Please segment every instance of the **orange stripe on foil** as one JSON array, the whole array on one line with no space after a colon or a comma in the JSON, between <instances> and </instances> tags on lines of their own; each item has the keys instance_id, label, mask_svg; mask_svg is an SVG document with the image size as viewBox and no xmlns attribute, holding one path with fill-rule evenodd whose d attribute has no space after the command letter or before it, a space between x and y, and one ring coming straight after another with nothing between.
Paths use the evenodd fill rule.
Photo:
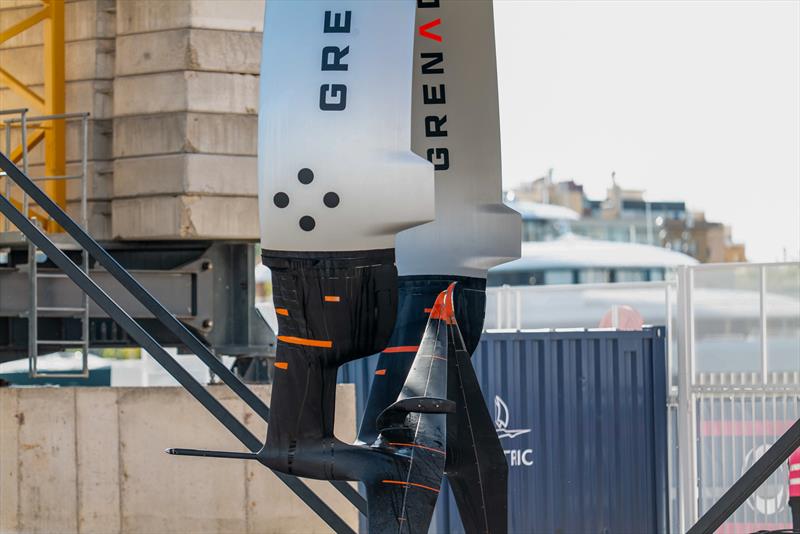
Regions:
<instances>
[{"instance_id":1,"label":"orange stripe on foil","mask_svg":"<svg viewBox=\"0 0 800 534\"><path fill-rule=\"evenodd\" d=\"M328 348L332 348L332 341L328 340L316 340L304 338L289 336L277 336L279 340L289 344L301 345L315 347Z\"/></svg>"},{"instance_id":2,"label":"orange stripe on foil","mask_svg":"<svg viewBox=\"0 0 800 534\"><path fill-rule=\"evenodd\" d=\"M424 308L424 313L429 314L431 313L432 309L433 308Z\"/></svg>"},{"instance_id":3,"label":"orange stripe on foil","mask_svg":"<svg viewBox=\"0 0 800 534\"><path fill-rule=\"evenodd\" d=\"M386 369L377 369L374 374L377 375L381 376L386 375L387 371Z\"/></svg>"},{"instance_id":4,"label":"orange stripe on foil","mask_svg":"<svg viewBox=\"0 0 800 534\"><path fill-rule=\"evenodd\" d=\"M340 302L341 298L338 296L324 296L324 301L327 302Z\"/></svg>"},{"instance_id":5,"label":"orange stripe on foil","mask_svg":"<svg viewBox=\"0 0 800 534\"><path fill-rule=\"evenodd\" d=\"M275 362L274 365L277 368L285 370L288 369L288 362Z\"/></svg>"},{"instance_id":6,"label":"orange stripe on foil","mask_svg":"<svg viewBox=\"0 0 800 534\"><path fill-rule=\"evenodd\" d=\"M399 481L393 480L382 480L383 483L390 484L408 486L412 486L424 489L435 492L435 493L439 493L438 489L428 486L412 482Z\"/></svg>"},{"instance_id":7,"label":"orange stripe on foil","mask_svg":"<svg viewBox=\"0 0 800 534\"><path fill-rule=\"evenodd\" d=\"M387 347L381 352L386 353L401 353L412 352L416 353L420 346L397 346L393 347Z\"/></svg>"},{"instance_id":8,"label":"orange stripe on foil","mask_svg":"<svg viewBox=\"0 0 800 534\"><path fill-rule=\"evenodd\" d=\"M398 446L418 448L442 454L445 454L445 451L438 449L424 446L416 444L410 443L389 442L388 444L392 446Z\"/></svg>"},{"instance_id":9,"label":"orange stripe on foil","mask_svg":"<svg viewBox=\"0 0 800 534\"><path fill-rule=\"evenodd\" d=\"M275 310L278 315L288 316L289 314L288 309L284 308L276 308Z\"/></svg>"}]
</instances>

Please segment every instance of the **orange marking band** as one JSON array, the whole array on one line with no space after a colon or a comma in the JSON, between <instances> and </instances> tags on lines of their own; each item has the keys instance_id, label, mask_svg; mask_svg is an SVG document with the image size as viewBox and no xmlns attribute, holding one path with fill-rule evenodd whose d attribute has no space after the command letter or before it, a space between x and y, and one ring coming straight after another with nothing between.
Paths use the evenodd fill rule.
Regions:
<instances>
[{"instance_id":1,"label":"orange marking band","mask_svg":"<svg viewBox=\"0 0 800 534\"><path fill-rule=\"evenodd\" d=\"M424 313L429 314L432 312L432 308L424 308Z\"/></svg>"},{"instance_id":2,"label":"orange marking band","mask_svg":"<svg viewBox=\"0 0 800 534\"><path fill-rule=\"evenodd\" d=\"M297 337L289 336L277 336L279 340L285 343L292 344L316 347L327 348L332 348L332 341L326 340L315 340Z\"/></svg>"},{"instance_id":3,"label":"orange marking band","mask_svg":"<svg viewBox=\"0 0 800 534\"><path fill-rule=\"evenodd\" d=\"M389 347L385 348L382 352L387 353L401 353L412 352L416 353L420 346L397 346L395 347Z\"/></svg>"},{"instance_id":4,"label":"orange marking band","mask_svg":"<svg viewBox=\"0 0 800 534\"><path fill-rule=\"evenodd\" d=\"M386 369L377 369L374 374L377 375L381 376L386 375Z\"/></svg>"},{"instance_id":5,"label":"orange marking band","mask_svg":"<svg viewBox=\"0 0 800 534\"><path fill-rule=\"evenodd\" d=\"M274 365L277 368L285 370L288 369L288 362L275 362Z\"/></svg>"},{"instance_id":6,"label":"orange marking band","mask_svg":"<svg viewBox=\"0 0 800 534\"><path fill-rule=\"evenodd\" d=\"M276 314L286 316L290 315L289 314L288 309L284 308L275 308Z\"/></svg>"},{"instance_id":7,"label":"orange marking band","mask_svg":"<svg viewBox=\"0 0 800 534\"><path fill-rule=\"evenodd\" d=\"M417 487L438 493L440 493L438 489L428 486L412 482L408 482L392 480L382 480L383 483L399 485L408 486L412 486Z\"/></svg>"},{"instance_id":8,"label":"orange marking band","mask_svg":"<svg viewBox=\"0 0 800 534\"><path fill-rule=\"evenodd\" d=\"M410 443L389 442L388 444L392 446L396 446L409 447L418 448L442 454L445 454L445 451L438 449L424 446L416 444Z\"/></svg>"},{"instance_id":9,"label":"orange marking band","mask_svg":"<svg viewBox=\"0 0 800 534\"><path fill-rule=\"evenodd\" d=\"M325 296L324 299L325 302L340 302L340 300L341 300L339 296Z\"/></svg>"}]
</instances>

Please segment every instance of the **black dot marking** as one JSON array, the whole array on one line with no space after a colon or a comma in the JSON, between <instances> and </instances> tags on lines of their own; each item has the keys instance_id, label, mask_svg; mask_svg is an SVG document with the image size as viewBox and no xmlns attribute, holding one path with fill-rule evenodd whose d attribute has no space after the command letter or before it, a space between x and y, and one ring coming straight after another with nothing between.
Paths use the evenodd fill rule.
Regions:
<instances>
[{"instance_id":1,"label":"black dot marking","mask_svg":"<svg viewBox=\"0 0 800 534\"><path fill-rule=\"evenodd\" d=\"M284 208L288 206L290 201L289 196L283 192L279 192L274 195L273 200L274 204L279 208Z\"/></svg>"},{"instance_id":2,"label":"black dot marking","mask_svg":"<svg viewBox=\"0 0 800 534\"><path fill-rule=\"evenodd\" d=\"M299 171L297 175L298 179L302 184L307 185L312 182L314 178L314 172L307 168L304 168Z\"/></svg>"},{"instance_id":3,"label":"black dot marking","mask_svg":"<svg viewBox=\"0 0 800 534\"><path fill-rule=\"evenodd\" d=\"M330 208L334 208L338 206L340 202L340 199L338 194L334 192L328 192L323 196L323 201L326 207Z\"/></svg>"},{"instance_id":4,"label":"black dot marking","mask_svg":"<svg viewBox=\"0 0 800 534\"><path fill-rule=\"evenodd\" d=\"M315 227L315 221L313 217L309 216L304 216L300 218L299 224L300 228L305 231L312 231Z\"/></svg>"}]
</instances>

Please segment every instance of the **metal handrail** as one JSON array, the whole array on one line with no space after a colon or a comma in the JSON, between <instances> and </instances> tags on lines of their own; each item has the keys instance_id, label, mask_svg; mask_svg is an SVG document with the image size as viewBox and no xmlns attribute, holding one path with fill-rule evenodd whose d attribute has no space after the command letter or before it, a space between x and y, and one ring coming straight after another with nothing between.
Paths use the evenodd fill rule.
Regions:
<instances>
[{"instance_id":1,"label":"metal handrail","mask_svg":"<svg viewBox=\"0 0 800 534\"><path fill-rule=\"evenodd\" d=\"M7 110L0 110L0 115L11 115L20 114L19 119L9 119L5 121L5 131L6 153L11 154L11 122L21 122L21 141L22 151L23 171L27 176L28 168L27 131L27 118L28 108L16 108ZM11 194L11 179L6 174L5 192L5 196L10 198ZM28 210L28 198L26 193L23 193L23 212L27 218ZM10 222L7 217L4 222L4 232L10 231Z\"/></svg>"},{"instance_id":2,"label":"metal handrail","mask_svg":"<svg viewBox=\"0 0 800 534\"><path fill-rule=\"evenodd\" d=\"M19 124L21 131L21 140L23 167L23 172L28 175L28 151L27 140L28 128L46 128L32 123L59 120L70 121L81 120L81 173L77 175L47 176L32 178L34 182L42 182L62 180L82 180L80 204L80 220L84 229L88 229L88 120L90 116L90 112L73 112L47 115L29 116L27 107L5 110L0 110L0 116L20 114L20 117L5 119L6 154L10 155L11 151L10 133L12 125ZM27 193L23 191L23 213L26 217L30 217L30 203ZM7 177L5 192L6 197L10 198L11 190L11 184ZM7 218L4 223L4 231L7 232L11 229Z\"/></svg>"},{"instance_id":3,"label":"metal handrail","mask_svg":"<svg viewBox=\"0 0 800 534\"><path fill-rule=\"evenodd\" d=\"M67 120L80 118L89 116L90 112L73 112L69 113L66 113L28 117L27 122L43 121L60 120L66 119ZM4 122L12 123L21 122L21 119L9 119Z\"/></svg>"}]
</instances>

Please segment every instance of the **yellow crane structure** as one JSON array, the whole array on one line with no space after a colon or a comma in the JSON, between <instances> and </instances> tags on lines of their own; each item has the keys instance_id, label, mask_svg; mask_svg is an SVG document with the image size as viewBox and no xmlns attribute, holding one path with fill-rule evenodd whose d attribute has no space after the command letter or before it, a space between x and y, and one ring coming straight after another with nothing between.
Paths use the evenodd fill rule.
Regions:
<instances>
[{"instance_id":1,"label":"yellow crane structure","mask_svg":"<svg viewBox=\"0 0 800 534\"><path fill-rule=\"evenodd\" d=\"M41 0L42 7L31 15L7 28L0 28L0 45L41 23L43 31L43 56L44 82L43 95L38 94L0 64L0 82L11 90L25 99L32 109L45 116L65 114L65 9L64 0ZM29 124L30 132L26 141L26 148L21 144L12 150L9 157L15 164L22 159L24 150L30 151L44 140L45 164L45 176L64 176L66 172L66 154L65 143L66 131L64 119L53 119ZM42 180L44 192L62 208L66 207L66 185L64 180ZM58 226L47 216L35 209L31 209L30 213L36 216L48 231L58 231ZM19 199L14 199L15 204L19 204Z\"/></svg>"}]
</instances>

